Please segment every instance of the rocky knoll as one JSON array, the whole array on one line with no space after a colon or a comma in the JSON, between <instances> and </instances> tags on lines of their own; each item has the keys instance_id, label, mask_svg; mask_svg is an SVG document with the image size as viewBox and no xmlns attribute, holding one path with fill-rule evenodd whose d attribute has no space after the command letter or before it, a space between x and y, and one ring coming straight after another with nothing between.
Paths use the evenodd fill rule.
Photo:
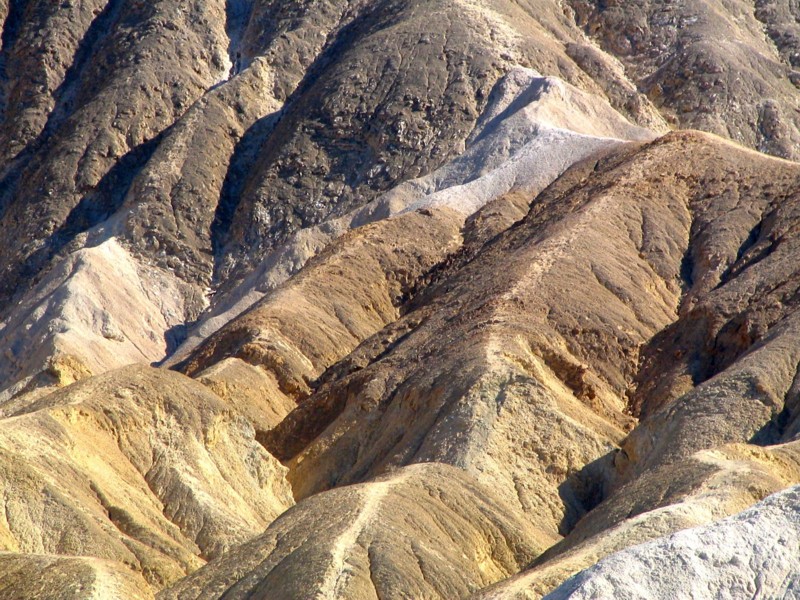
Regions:
<instances>
[{"instance_id":1,"label":"rocky knoll","mask_svg":"<svg viewBox=\"0 0 800 600\"><path fill-rule=\"evenodd\" d=\"M449 462L487 478L509 503L516 503L553 533L568 532L575 520L608 494L609 498L583 519L560 551L601 532L581 557L548 567L547 555L542 560L552 585L609 551L733 513L798 479L791 452L788 463L751 450L720 450L721 455L683 455L678 463L662 450L649 455L661 468L638 466L638 479L622 487L635 461L626 448L649 431L646 418L617 453L604 456L603 445L620 441L626 422L623 405L614 410L613 399L628 395L634 410L638 377L641 353L692 312L688 309L727 286L743 286L741 264L757 270L771 265L745 255L755 226L774 204L787 208L796 190L798 167L792 163L766 158L709 136L688 133L668 136L649 146L634 146L572 169L536 199L528 217L462 267L457 260L434 276L439 279L412 301L403 318L367 342L323 376L320 389L263 438L268 448L289 462L294 492L303 497L330 486L366 479L391 465L433 460ZM732 395L723 406L710 400L692 407L691 418L661 426L671 437L657 438L664 448L669 440L695 439L700 421L723 433L691 447L696 451L733 441L748 442L760 426L772 431L772 417L789 424L793 395L773 396L773 411L740 410L748 418L737 422L731 402L747 402L747 396ZM766 376L791 378L794 371L760 352L760 342L733 357L734 373L755 361ZM625 278L611 279L599 262L624 265ZM592 442L584 425L579 438L567 428L577 420L596 427ZM587 314L570 315L569 306L592 309L591 330L580 326ZM744 305L760 298L744 286L736 296ZM794 265L786 262L776 272L791 282ZM550 329L536 330L531 318L539 312ZM649 323L660 301L664 321ZM746 458L752 466L731 467ZM547 308L535 309L540 298Z\"/></svg>"},{"instance_id":2,"label":"rocky knoll","mask_svg":"<svg viewBox=\"0 0 800 600\"><path fill-rule=\"evenodd\" d=\"M627 75L664 115L671 122L729 137L737 142L783 157L797 159L800 121L793 108L800 79L798 53L798 9L789 2L764 0L736 1L671 2L662 0L645 0L598 2L591 0L570 0L576 21L603 49L621 59Z\"/></svg>"},{"instance_id":3,"label":"rocky knoll","mask_svg":"<svg viewBox=\"0 0 800 600\"><path fill-rule=\"evenodd\" d=\"M574 168L537 199L524 221L496 240L464 267L443 268L436 281L414 300L406 315L327 373L319 390L265 438L267 447L282 459L293 459L291 478L301 497L334 483L353 481L393 464L424 460L444 460L497 479L497 485L529 511L543 500L543 489L550 489L553 498L538 508L554 529L582 514L581 484L576 480L559 487L621 439L630 422L623 399L634 386L640 347L677 319L684 290L685 256L689 247L702 251L692 238L710 220L731 234L727 258L732 264L754 225L745 217L737 228L719 221L722 199L708 195L704 179L746 190L746 206L781 199L797 184L797 165L762 157L700 134L675 134L637 150L634 146ZM542 484L529 487L532 465L541 465ZM514 442L524 434L516 428L525 426L526 447ZM368 435L361 413L370 413ZM552 435L563 435L571 441L554 442ZM753 433L744 430L739 441L746 441ZM583 453L571 459L565 448ZM536 422L542 427L535 443Z\"/></svg>"},{"instance_id":4,"label":"rocky knoll","mask_svg":"<svg viewBox=\"0 0 800 600\"><path fill-rule=\"evenodd\" d=\"M143 273L142 288L166 287L172 300L131 329L143 328L163 344L147 343L140 353L149 361L164 357L181 339L181 323L194 320L208 306L209 283L228 290L271 248L299 229L352 210L404 180L427 174L460 154L498 79L518 64L562 78L604 100L599 86L568 57L560 38L583 39L583 34L553 2L524 8L513 3L427 2L201 2L187 12L170 0L155 3L72 3L60 9L48 2L12 3L6 20L0 61L4 66L3 93L16 99L4 104L2 134L14 139L0 174L0 221L7 236L21 242L0 247L2 321L46 331L52 319L81 331L97 329L94 317L54 302L45 312L22 309L43 302L32 286L58 269L65 273L79 259L71 254L113 241L130 253L132 266ZM44 369L40 360L29 362L26 350L11 339L6 389ZM113 322L127 321L131 315L110 302L103 308ZM118 327L118 335L137 346L142 333ZM130 349L106 343L108 355L139 356ZM653 109L644 121L657 128L663 126ZM612 132L620 118L605 111ZM56 331L41 343L57 347ZM111 359L103 369L119 366ZM97 363L95 355L80 360Z\"/></svg>"},{"instance_id":5,"label":"rocky knoll","mask_svg":"<svg viewBox=\"0 0 800 600\"><path fill-rule=\"evenodd\" d=\"M413 465L365 484L334 490L308 499L286 513L259 536L158 595L159 599L276 597L288 599L319 598L374 598L401 593L409 597L438 598L463 597L525 564L551 542L549 536L531 524L523 515L498 500L490 489L458 469L441 465Z\"/></svg>"},{"instance_id":6,"label":"rocky knoll","mask_svg":"<svg viewBox=\"0 0 800 600\"><path fill-rule=\"evenodd\" d=\"M115 561L138 572L156 589L176 580L232 546L255 535L293 503L283 467L255 442L251 424L201 385L177 373L142 367L130 367L75 384L37 401L4 405L0 429L0 485L3 501L3 516L0 522L0 545L4 551L25 554L89 556ZM92 563L73 562L60 564L91 573Z\"/></svg>"},{"instance_id":7,"label":"rocky knoll","mask_svg":"<svg viewBox=\"0 0 800 600\"><path fill-rule=\"evenodd\" d=\"M119 563L99 559L2 553L0 557L0 591L6 598L17 600L37 600L57 597L66 600L105 600L111 598L124 598L128 600L153 600L152 592L143 579Z\"/></svg>"},{"instance_id":8,"label":"rocky knoll","mask_svg":"<svg viewBox=\"0 0 800 600\"><path fill-rule=\"evenodd\" d=\"M399 319L399 308L406 303L426 274L464 245L479 245L492 235L472 228L466 237L461 233L467 219L491 203L504 204L513 193L522 203L515 218L522 218L526 202L576 161L619 143L618 138L651 139L649 131L631 125L608 105L555 78L544 78L529 70L517 69L500 81L463 154L426 177L406 182L363 208L344 217L300 233L266 259L254 277L219 303L233 308L210 317L195 333L196 339L222 318L231 320L205 342L180 366L189 375L232 355L273 370L286 393L301 397L308 393L308 383L382 327ZM318 256L289 281L283 281L318 252ZM253 307L236 319L235 311L250 301ZM509 225L513 219L491 228L493 234ZM175 354L179 356L195 343L191 340ZM263 289L258 303L252 298Z\"/></svg>"}]
</instances>

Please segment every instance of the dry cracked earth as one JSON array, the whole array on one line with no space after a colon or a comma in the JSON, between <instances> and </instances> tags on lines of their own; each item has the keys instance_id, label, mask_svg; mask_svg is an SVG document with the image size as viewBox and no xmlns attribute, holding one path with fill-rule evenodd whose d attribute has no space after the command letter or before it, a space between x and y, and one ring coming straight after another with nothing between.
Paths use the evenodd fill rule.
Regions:
<instances>
[{"instance_id":1,"label":"dry cracked earth","mask_svg":"<svg viewBox=\"0 0 800 600\"><path fill-rule=\"evenodd\" d=\"M788 0L0 0L0 598L11 600L334 600L800 598L800 161L800 8Z\"/></svg>"}]
</instances>

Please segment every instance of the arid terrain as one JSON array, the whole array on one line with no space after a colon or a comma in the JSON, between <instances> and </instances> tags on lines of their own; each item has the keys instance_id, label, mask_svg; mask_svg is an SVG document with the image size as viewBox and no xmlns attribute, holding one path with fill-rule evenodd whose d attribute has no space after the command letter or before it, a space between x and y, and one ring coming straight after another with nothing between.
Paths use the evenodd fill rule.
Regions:
<instances>
[{"instance_id":1,"label":"arid terrain","mask_svg":"<svg viewBox=\"0 0 800 600\"><path fill-rule=\"evenodd\" d=\"M152 0L0 0L0 598L11 600L388 600L796 598L800 590L800 7L788 0Z\"/></svg>"}]
</instances>

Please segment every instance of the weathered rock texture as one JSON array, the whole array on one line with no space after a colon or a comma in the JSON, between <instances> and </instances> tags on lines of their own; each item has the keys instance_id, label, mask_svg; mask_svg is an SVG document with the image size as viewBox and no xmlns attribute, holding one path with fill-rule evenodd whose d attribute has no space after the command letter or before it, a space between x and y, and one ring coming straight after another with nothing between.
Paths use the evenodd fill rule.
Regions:
<instances>
[{"instance_id":1,"label":"weathered rock texture","mask_svg":"<svg viewBox=\"0 0 800 600\"><path fill-rule=\"evenodd\" d=\"M106 600L112 598L123 598L127 600L153 600L152 592L143 579L117 562L106 561L98 559L0 553L0 593L10 600Z\"/></svg>"},{"instance_id":2,"label":"weathered rock texture","mask_svg":"<svg viewBox=\"0 0 800 600\"><path fill-rule=\"evenodd\" d=\"M680 597L739 598L751 596L790 598L800 597L800 567L797 550L800 545L800 488L795 488L773 496L739 515L710 526L680 532L668 537L612 555L574 578L546 597L550 600L609 597L622 599Z\"/></svg>"},{"instance_id":3,"label":"weathered rock texture","mask_svg":"<svg viewBox=\"0 0 800 600\"><path fill-rule=\"evenodd\" d=\"M796 97L798 80L798 10L789 2L761 1L736 1L672 2L661 0L635 0L631 2L598 2L591 0L569 0L577 22L603 49L619 58L625 67L626 75L661 111L670 122L726 136L740 143L783 157L797 159L800 121L792 107Z\"/></svg>"},{"instance_id":4,"label":"weathered rock texture","mask_svg":"<svg viewBox=\"0 0 800 600\"><path fill-rule=\"evenodd\" d=\"M34 402L5 404L0 425L0 484L4 507L0 528L0 546L4 551L96 557L116 561L140 572L155 589L172 582L229 548L256 534L293 503L282 467L255 442L252 425L203 386L177 373L142 367L130 367L75 384Z\"/></svg>"},{"instance_id":5,"label":"weathered rock texture","mask_svg":"<svg viewBox=\"0 0 800 600\"><path fill-rule=\"evenodd\" d=\"M522 599L541 598L571 576L595 564L602 558L625 548L659 538L683 529L703 525L742 511L771 493L783 489L800 480L800 455L795 442L767 449L741 444L701 452L674 466L649 473L622 488L588 514L563 541L554 546L536 560L531 568L474 596L476 600Z\"/></svg>"},{"instance_id":6,"label":"weathered rock texture","mask_svg":"<svg viewBox=\"0 0 800 600\"><path fill-rule=\"evenodd\" d=\"M550 542L548 536L534 527L525 517L497 499L488 488L456 468L431 464L408 467L369 483L341 488L305 500L273 523L267 531L160 594L159 599L271 597L298 600L312 597L361 599L402 595L420 598L460 598L510 572L516 571Z\"/></svg>"},{"instance_id":7,"label":"weathered rock texture","mask_svg":"<svg viewBox=\"0 0 800 600\"><path fill-rule=\"evenodd\" d=\"M797 165L763 157L699 134L674 134L641 149L631 147L573 169L537 199L526 219L463 266L456 260L435 275L439 279L416 298L404 317L370 340L324 376L320 389L263 439L281 459L292 459L291 478L300 497L337 483L352 482L394 464L428 460L451 462L493 479L500 490L558 530L566 528L583 512L582 477L575 477L582 467L605 454L631 424L623 398L635 385L640 348L678 318L685 289L686 250L716 253L716 264L696 268L694 291L716 287L719 278L750 234L753 224L745 217L737 229L718 215L737 215L724 205L724 189L747 187L745 205L782 200L797 185ZM691 234L708 233L708 221L733 234L727 257L719 246L705 249ZM732 433L718 442L747 441L755 432L729 418L714 420L715 409L709 405L709 422ZM632 456L620 453L616 462L623 472ZM749 413L753 423L769 421L770 414ZM708 184L716 180L721 194L708 196ZM680 435L692 436L697 429L686 425ZM729 196L732 203L742 199L738 193Z\"/></svg>"},{"instance_id":8,"label":"weathered rock texture","mask_svg":"<svg viewBox=\"0 0 800 600\"><path fill-rule=\"evenodd\" d=\"M182 324L183 303L179 283L159 270L138 264L113 237L101 245L77 251L62 261L19 303L0 327L0 341L4 350L4 359L0 364L0 376L6 383L0 397L6 399L24 393L67 384L87 376L134 363L148 363L160 360L167 348L162 332Z\"/></svg>"},{"instance_id":9,"label":"weathered rock texture","mask_svg":"<svg viewBox=\"0 0 800 600\"><path fill-rule=\"evenodd\" d=\"M311 258L351 229L414 210L449 207L458 214L450 216L453 226L463 226L463 220L492 202L513 193L524 205L573 163L613 143L611 139L650 139L653 133L631 125L605 102L587 94L555 78L546 78L528 69L516 68L504 77L493 90L487 107L467 141L464 153L430 174L401 184L367 205L344 216L298 232L287 241L267 254L252 274L233 290L215 299L215 305L167 363L172 364L187 356L206 337L251 306L301 268ZM503 221L482 234L483 242L507 226L511 221ZM399 225L384 224L379 227L395 227ZM514 219L520 219L525 213L520 212Z\"/></svg>"},{"instance_id":10,"label":"weathered rock texture","mask_svg":"<svg viewBox=\"0 0 800 600\"><path fill-rule=\"evenodd\" d=\"M686 560L710 594L750 592L745 581L782 539L792 545L794 491L720 525L712 524L800 481L799 162L800 154L798 9L788 0L704 2L552 0L159 0L155 2L0 0L0 499L0 597L35 598L540 598L580 571L601 563L555 594L681 595L680 582L649 566ZM776 582L792 556L764 566L763 589L794 594ZM726 551L754 557L732 574ZM638 570L620 573L628 556Z\"/></svg>"}]
</instances>

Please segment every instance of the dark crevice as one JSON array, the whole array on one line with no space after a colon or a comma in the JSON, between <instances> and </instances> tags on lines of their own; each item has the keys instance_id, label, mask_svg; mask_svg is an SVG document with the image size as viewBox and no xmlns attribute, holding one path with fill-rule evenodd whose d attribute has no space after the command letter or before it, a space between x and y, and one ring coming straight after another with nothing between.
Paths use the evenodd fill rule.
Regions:
<instances>
[{"instance_id":1,"label":"dark crevice","mask_svg":"<svg viewBox=\"0 0 800 600\"><path fill-rule=\"evenodd\" d=\"M68 216L58 235L53 237L58 251L77 235L103 222L113 215L122 205L135 178L153 155L157 147L170 129L167 129L155 137L131 150L121 157L101 180L94 191L84 197Z\"/></svg>"},{"instance_id":2,"label":"dark crevice","mask_svg":"<svg viewBox=\"0 0 800 600\"><path fill-rule=\"evenodd\" d=\"M94 19L81 40L68 70L65 75L63 82L54 93L55 107L51 114L43 131L43 135L45 140L78 108L76 95L80 88L84 72L99 45L113 33L121 12L126 3L122 0L110 0L103 9Z\"/></svg>"},{"instance_id":3,"label":"dark crevice","mask_svg":"<svg viewBox=\"0 0 800 600\"><path fill-rule=\"evenodd\" d=\"M0 123L5 121L7 108L8 96L8 85L9 83L7 71L8 55L15 43L19 34L20 27L24 19L30 0L10 0L8 12L5 21L2 25L2 33L0 51Z\"/></svg>"},{"instance_id":4,"label":"dark crevice","mask_svg":"<svg viewBox=\"0 0 800 600\"><path fill-rule=\"evenodd\" d=\"M692 246L691 243L688 249L687 249L682 258L680 269L680 277L685 291L691 289L694 284L694 272L695 260L692 251Z\"/></svg>"},{"instance_id":5,"label":"dark crevice","mask_svg":"<svg viewBox=\"0 0 800 600\"><path fill-rule=\"evenodd\" d=\"M226 32L229 41L228 48L229 59L232 65L228 78L233 77L243 69L247 67L247 61L241 56L241 38L248 24L253 8L253 0L226 0Z\"/></svg>"},{"instance_id":6,"label":"dark crevice","mask_svg":"<svg viewBox=\"0 0 800 600\"><path fill-rule=\"evenodd\" d=\"M580 519L604 501L610 490L611 475L614 470L614 460L617 450L614 450L589 463L582 468L568 475L566 479L559 485L558 492L565 509L563 518L559 525L559 534L566 537L575 527Z\"/></svg>"},{"instance_id":7,"label":"dark crevice","mask_svg":"<svg viewBox=\"0 0 800 600\"><path fill-rule=\"evenodd\" d=\"M762 229L762 222L759 222L750 232L747 238L740 247L737 253L736 261L741 260L749 249L754 246L760 237Z\"/></svg>"},{"instance_id":8,"label":"dark crevice","mask_svg":"<svg viewBox=\"0 0 800 600\"><path fill-rule=\"evenodd\" d=\"M166 330L164 334L164 338L166 345L166 351L163 360L155 363L152 365L157 367L162 365L180 346L187 339L189 330L198 322L194 321L192 322L181 323Z\"/></svg>"},{"instance_id":9,"label":"dark crevice","mask_svg":"<svg viewBox=\"0 0 800 600\"><path fill-rule=\"evenodd\" d=\"M768 446L778 444L781 442L785 432L792 421L792 412L787 405L781 411L774 415L772 419L768 422L760 429L756 433L749 441L749 443L760 446Z\"/></svg>"},{"instance_id":10,"label":"dark crevice","mask_svg":"<svg viewBox=\"0 0 800 600\"><path fill-rule=\"evenodd\" d=\"M76 95L80 86L82 75L100 42L109 36L125 4L124 0L112 0L93 21L80 43L62 83L53 93L55 104L41 132L16 155L0 168L0 219L15 197L22 176L35 170L35 156L45 145L76 108ZM2 63L5 50L0 57L0 69L4 68ZM5 119L5 105L2 114ZM4 50L6 42L4 30Z\"/></svg>"},{"instance_id":11,"label":"dark crevice","mask_svg":"<svg viewBox=\"0 0 800 600\"><path fill-rule=\"evenodd\" d=\"M760 238L763 226L763 221L761 221L752 228L744 242L741 245L737 252L736 260L725 271L722 275L718 287L722 286L733 278L735 272L741 272L742 268L737 268L738 263L741 261L749 250L754 247Z\"/></svg>"},{"instance_id":12,"label":"dark crevice","mask_svg":"<svg viewBox=\"0 0 800 600\"><path fill-rule=\"evenodd\" d=\"M709 357L711 353L707 351L704 352L694 351L687 363L687 369L692 382L692 387L697 387L712 377L717 374L710 362Z\"/></svg>"},{"instance_id":13,"label":"dark crevice","mask_svg":"<svg viewBox=\"0 0 800 600\"><path fill-rule=\"evenodd\" d=\"M334 394L326 391L313 397L313 407L310 403L312 400L307 399L298 403L298 407L294 410L276 427L268 431L256 430L256 440L269 452L279 460L285 462L293 458L301 452L332 423L344 412L347 406L348 396L346 389L344 393Z\"/></svg>"},{"instance_id":14,"label":"dark crevice","mask_svg":"<svg viewBox=\"0 0 800 600\"><path fill-rule=\"evenodd\" d=\"M0 170L0 219L2 219L15 196L24 171L21 167L21 163L19 159L15 159L7 162L7 168ZM25 158L29 157L26 151Z\"/></svg>"},{"instance_id":15,"label":"dark crevice","mask_svg":"<svg viewBox=\"0 0 800 600\"><path fill-rule=\"evenodd\" d=\"M782 410L773 415L771 419L751 438L750 443L761 446L768 446L788 442L797 434L797 422L800 406L800 363L795 368L795 374L792 382L784 397Z\"/></svg>"},{"instance_id":16,"label":"dark crevice","mask_svg":"<svg viewBox=\"0 0 800 600\"><path fill-rule=\"evenodd\" d=\"M759 249L758 243L748 250L752 250L752 254L746 260L736 263L724 274L720 285L724 284L739 275L752 266L760 262L772 254L777 249L780 244L780 240L774 240L763 243Z\"/></svg>"},{"instance_id":17,"label":"dark crevice","mask_svg":"<svg viewBox=\"0 0 800 600\"><path fill-rule=\"evenodd\" d=\"M114 166L102 179L95 190L82 198L80 202L71 210L64 223L49 237L46 245L32 255L5 278L5 283L0 290L0 294L12 294L14 289L7 289L8 285L14 286L15 282L22 280L35 281L45 265L64 249L80 234L104 222L120 208L135 177L149 160L168 130L135 148L118 160Z\"/></svg>"},{"instance_id":18,"label":"dark crevice","mask_svg":"<svg viewBox=\"0 0 800 600\"><path fill-rule=\"evenodd\" d=\"M241 198L248 175L255 166L261 151L263 143L272 131L280 113L273 113L260 119L249 128L235 147L220 194L220 198L214 219L211 226L211 240L214 257L220 257L227 242L230 228Z\"/></svg>"},{"instance_id":19,"label":"dark crevice","mask_svg":"<svg viewBox=\"0 0 800 600\"><path fill-rule=\"evenodd\" d=\"M278 139L289 138L296 125L296 116L313 112L307 101L306 96L332 64L336 62L356 40L370 35L390 23L394 12L402 9L398 6L391 10L373 6L368 10L363 10L351 18L348 23L339 29L334 28L321 50L305 71L305 75L286 99L281 111L264 117L251 127L237 146L223 186L219 205L212 228L212 246L215 257L219 257L229 240L229 233L238 207L255 171L261 166L270 165L282 148L281 143L267 144L268 139ZM219 261L215 261L214 280L217 284L221 278Z\"/></svg>"}]
</instances>

